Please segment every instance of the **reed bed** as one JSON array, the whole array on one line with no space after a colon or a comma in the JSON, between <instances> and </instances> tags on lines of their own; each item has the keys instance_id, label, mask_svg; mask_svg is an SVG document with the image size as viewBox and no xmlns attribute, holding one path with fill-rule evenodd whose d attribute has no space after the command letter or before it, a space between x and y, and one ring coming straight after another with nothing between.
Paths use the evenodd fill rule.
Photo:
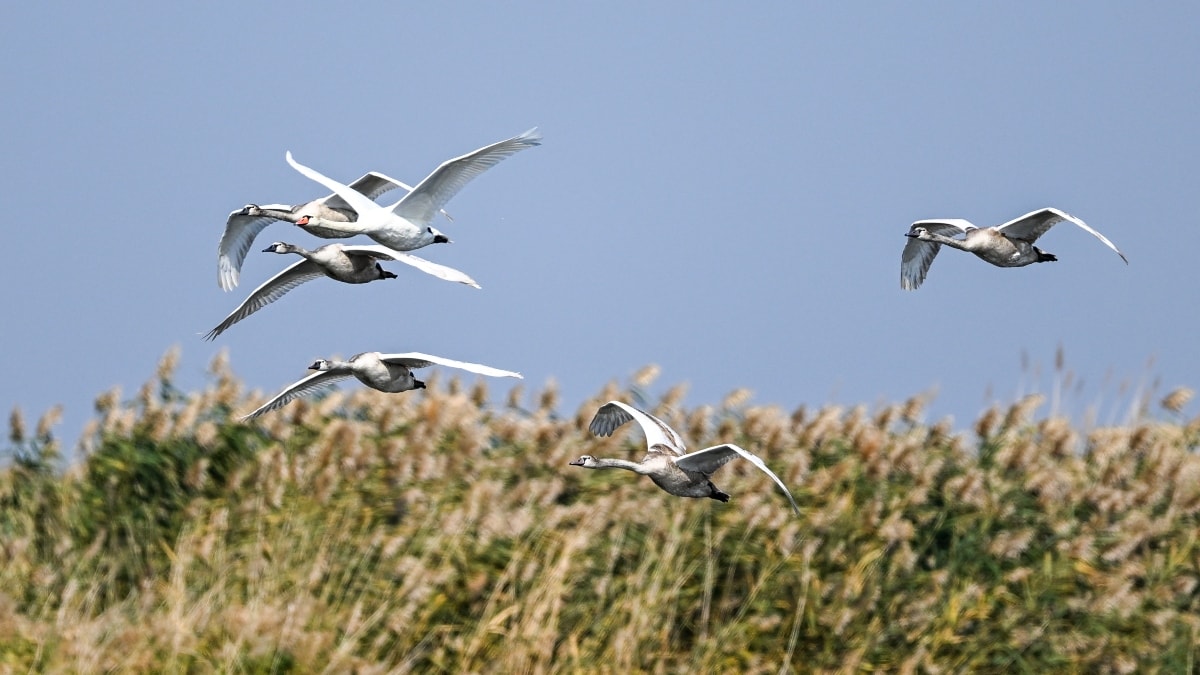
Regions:
<instances>
[{"instance_id":1,"label":"reed bed","mask_svg":"<svg viewBox=\"0 0 1200 675\"><path fill-rule=\"evenodd\" d=\"M205 391L184 393L171 386L176 355L170 353L153 379L127 400L117 390L101 395L78 462L61 468L52 410L29 432L19 411L10 420L10 458L0 475L0 672L652 672L1193 672L1200 642L1200 461L1195 453L1200 422L1179 416L1191 393L1180 389L1162 401L1163 417L1082 433L1060 418L1037 419L1037 396L986 412L966 435L922 420L922 397L880 409L830 407L790 411L746 404L747 392L737 390L717 405L683 410L679 386L656 402L644 400L656 371L640 372L627 390L611 384L575 411L561 411L553 383L527 396L518 386L496 407L485 384L433 378L426 391L393 396L355 387L290 406L249 426L236 421L263 398L246 392L220 357ZM635 432L596 440L585 429L597 405L612 397L644 403L679 429L693 448L729 440L760 454L793 489L804 513L797 519L766 476L736 461L717 474L733 501L675 499L632 473L575 470L566 463L581 454L640 457L643 439Z\"/></svg>"}]
</instances>

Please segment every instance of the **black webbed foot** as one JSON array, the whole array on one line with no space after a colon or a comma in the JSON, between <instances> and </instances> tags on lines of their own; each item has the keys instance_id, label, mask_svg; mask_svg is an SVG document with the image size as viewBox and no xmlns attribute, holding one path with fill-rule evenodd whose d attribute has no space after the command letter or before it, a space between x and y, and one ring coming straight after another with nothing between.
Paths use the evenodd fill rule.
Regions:
<instances>
[{"instance_id":1,"label":"black webbed foot","mask_svg":"<svg viewBox=\"0 0 1200 675\"><path fill-rule=\"evenodd\" d=\"M730 501L730 495L721 491L713 483L709 482L708 485L711 491L709 497L722 502L726 502Z\"/></svg>"}]
</instances>

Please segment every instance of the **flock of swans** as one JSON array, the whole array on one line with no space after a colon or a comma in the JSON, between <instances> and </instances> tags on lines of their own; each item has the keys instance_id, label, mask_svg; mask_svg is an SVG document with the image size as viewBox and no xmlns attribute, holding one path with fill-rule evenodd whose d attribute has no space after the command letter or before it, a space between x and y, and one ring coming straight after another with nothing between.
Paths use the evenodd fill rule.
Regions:
<instances>
[{"instance_id":1,"label":"flock of swans","mask_svg":"<svg viewBox=\"0 0 1200 675\"><path fill-rule=\"evenodd\" d=\"M400 261L441 279L480 288L469 275L406 252L450 239L430 225L437 213L448 216L442 207L471 179L520 150L540 145L541 137L535 129L444 162L414 188L377 172L370 172L347 186L295 161L289 151L285 159L298 172L330 190L333 194L298 205L248 205L230 214L218 248L218 286L227 291L238 286L241 266L256 236L273 221L289 222L314 235L329 239L366 235L379 243L375 245L328 244L311 251L293 244L275 241L262 252L298 255L302 258L261 284L234 310L204 337L211 340L304 282L325 276L350 285L399 277L383 268L380 261ZM310 366L314 373L290 385L264 405L242 418L246 421L283 406L297 398L316 393L351 375L368 386L384 392L402 392L426 386L411 371L437 364L495 377L522 377L519 373L417 352L389 354L366 351L346 361L320 359ZM406 194L390 207L381 207L373 200L399 187Z\"/></svg>"},{"instance_id":2,"label":"flock of swans","mask_svg":"<svg viewBox=\"0 0 1200 675\"><path fill-rule=\"evenodd\" d=\"M248 205L230 214L218 247L218 286L228 292L239 285L241 268L257 234L274 222L285 221L322 239L343 239L363 234L377 242L373 245L328 244L311 250L286 242L275 242L262 251L302 258L265 281L204 337L211 340L307 281L323 277L354 285L399 277L380 264L394 260L441 279L481 288L468 274L408 253L435 243L450 243L450 239L431 225L437 214L452 220L444 208L447 202L473 178L519 151L541 144L541 136L535 129L444 162L414 187L374 171L344 185L296 161L289 151L284 157L292 168L332 193L302 204ZM645 437L648 452L640 462L583 455L569 464L591 469L620 468L646 476L671 495L729 501L730 495L714 486L710 477L728 461L741 456L776 482L797 514L801 512L786 485L757 455L729 442L690 453L678 433L659 418L625 403L610 400L599 408L588 429L597 436L609 436L629 421L637 421ZM901 258L901 288L907 290L919 288L942 245L967 251L997 267L1019 267L1058 259L1033 244L1057 223L1070 222L1091 234L1129 262L1111 241L1076 217L1054 208L1044 208L995 227L979 228L962 219L919 220L911 224ZM308 367L314 372L297 381L241 419L249 421L351 377L378 391L397 393L426 387L411 371L437 365L493 377L523 377L517 372L417 352L397 353L364 352L345 360L319 359ZM398 188L405 194L389 207L380 206L375 200Z\"/></svg>"}]
</instances>

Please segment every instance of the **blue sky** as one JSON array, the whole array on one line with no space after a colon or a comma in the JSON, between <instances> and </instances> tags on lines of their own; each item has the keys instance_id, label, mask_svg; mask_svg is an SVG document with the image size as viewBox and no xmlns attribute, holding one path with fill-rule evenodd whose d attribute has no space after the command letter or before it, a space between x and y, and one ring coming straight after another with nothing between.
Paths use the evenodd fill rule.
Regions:
<instances>
[{"instance_id":1,"label":"blue sky","mask_svg":"<svg viewBox=\"0 0 1200 675\"><path fill-rule=\"evenodd\" d=\"M171 346L182 347L179 387L201 387L211 358L223 348L248 386L271 394L299 377L314 358L368 351L420 351L522 371L533 390L554 378L566 413L607 383L652 362L662 367L659 387L688 382L688 404L715 403L736 387L753 389L753 403L782 405L881 404L935 389L929 419L952 415L961 429L989 404L1052 388L1058 348L1074 378L1062 408L1081 422L1123 422L1136 389L1198 386L1195 185L1200 144L1194 76L1200 69L1196 3L565 3L362 3L318 10L279 3L214 2L187 8L25 3L8 8L3 28L3 173L8 211L0 331L7 364L0 408L20 407L32 418L59 402L66 407L59 435L73 444L98 394L118 384L131 397ZM469 273L484 286L479 291L390 265L400 279L361 286L312 281L208 343L199 338L288 260L258 251L271 242L321 243L285 223L271 226L255 242L238 289L226 294L216 286L216 246L228 213L246 203L300 202L325 193L284 163L284 152L343 182L375 169L415 184L441 161L535 126L546 140L478 177L447 205L456 221L437 224L456 241L417 254ZM994 269L962 252L942 251L920 291L901 292L898 279L904 231L917 218L959 217L990 226L1045 205L1065 209L1107 235L1129 256L1128 267L1086 232L1061 224L1038 242L1061 261L1018 269Z\"/></svg>"}]
</instances>

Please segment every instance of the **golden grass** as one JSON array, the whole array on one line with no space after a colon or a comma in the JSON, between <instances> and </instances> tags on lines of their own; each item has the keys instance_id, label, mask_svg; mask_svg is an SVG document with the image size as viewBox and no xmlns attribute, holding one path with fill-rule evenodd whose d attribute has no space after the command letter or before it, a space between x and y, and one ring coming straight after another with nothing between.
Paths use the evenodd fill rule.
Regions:
<instances>
[{"instance_id":1,"label":"golden grass","mask_svg":"<svg viewBox=\"0 0 1200 675\"><path fill-rule=\"evenodd\" d=\"M529 396L512 390L503 409L489 408L486 385L432 379L427 391L393 396L357 388L289 406L249 427L235 421L263 397L245 394L222 358L213 363L213 383L202 392L180 393L170 385L176 354L167 355L156 377L126 403L118 390L103 394L79 464L58 470L53 410L29 433L19 411L10 418L12 461L0 474L0 672L52 671L325 672L905 672L1187 672L1193 670L1200 630L1200 461L1195 454L1200 422L1179 419L1191 391L1172 392L1161 403L1169 419L1081 432L1059 418L1036 419L1038 396L986 412L973 426L975 437L955 436L946 423L922 423L923 397L871 412L861 407L788 410L747 405L747 392L735 391L715 408L680 409L681 387L670 390L655 411L684 431L693 447L729 440L760 454L793 489L804 515L795 518L767 476L735 461L717 475L731 503L673 498L631 473L575 471L566 462L583 453L638 457L641 437L590 438L585 426L603 399L643 397L658 371L645 368L625 392L613 383L573 413L562 413L553 383Z\"/></svg>"}]
</instances>

